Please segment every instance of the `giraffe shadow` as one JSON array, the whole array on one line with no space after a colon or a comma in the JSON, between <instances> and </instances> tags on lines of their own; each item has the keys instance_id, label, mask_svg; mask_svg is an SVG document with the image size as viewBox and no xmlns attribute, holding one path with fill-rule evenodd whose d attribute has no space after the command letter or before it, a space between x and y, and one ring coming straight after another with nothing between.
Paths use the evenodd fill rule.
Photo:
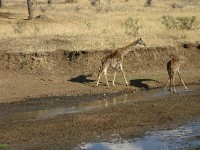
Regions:
<instances>
[{"instance_id":1,"label":"giraffe shadow","mask_svg":"<svg viewBox=\"0 0 200 150\"><path fill-rule=\"evenodd\" d=\"M69 80L68 81L73 82L84 83L82 84L90 83L96 81L96 80L87 79L87 77L90 77L87 75L80 75L74 78L72 78Z\"/></svg>"},{"instance_id":2,"label":"giraffe shadow","mask_svg":"<svg viewBox=\"0 0 200 150\"><path fill-rule=\"evenodd\" d=\"M135 80L130 80L130 85L133 86L147 90L151 89L150 88L150 86L146 83L142 83L145 82L150 82L148 81L153 82L155 82L160 83L158 81L151 79L133 79Z\"/></svg>"}]
</instances>

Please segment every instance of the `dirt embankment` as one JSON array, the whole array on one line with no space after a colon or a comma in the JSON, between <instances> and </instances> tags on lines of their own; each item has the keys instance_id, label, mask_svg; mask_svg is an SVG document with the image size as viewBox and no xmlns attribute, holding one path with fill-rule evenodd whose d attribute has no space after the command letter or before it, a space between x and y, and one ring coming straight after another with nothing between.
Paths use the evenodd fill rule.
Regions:
<instances>
[{"instance_id":1,"label":"dirt embankment","mask_svg":"<svg viewBox=\"0 0 200 150\"><path fill-rule=\"evenodd\" d=\"M111 50L101 51L76 51L58 50L53 52L34 52L30 53L14 52L0 52L0 59L1 69L9 69L22 72L39 73L67 73L68 76L75 76L83 74L88 74L97 75L101 62L101 58L108 54L112 52ZM128 73L133 73L139 71L145 72L146 71L155 71L159 69L162 69L166 67L166 63L169 59L170 52L186 58L184 65L181 67L185 70L196 69L200 68L199 64L199 60L200 44L196 44L180 44L178 48L170 47L142 47L134 49L125 57L124 62L124 70Z\"/></svg>"},{"instance_id":2,"label":"dirt embankment","mask_svg":"<svg viewBox=\"0 0 200 150\"><path fill-rule=\"evenodd\" d=\"M178 48L170 47L138 47L132 51L125 57L123 66L126 73L126 77L130 85L126 87L121 73L118 73L116 79L116 86L105 86L104 77L101 78L100 85L96 87L96 82L98 71L101 63L101 59L112 51L73 51L59 50L52 52L39 52L27 53L7 51L6 52L0 51L0 89L1 87L0 96L0 103L4 103L24 100L39 97L63 96L92 95L108 93L131 92L136 90L160 87L164 86L168 77L166 70L166 64L169 59L169 54L172 53L185 57L185 61L182 66L183 77L186 84L199 83L200 79L199 75L200 71L200 47L198 43L194 44L180 44ZM109 80L110 82L113 76L111 67L109 68Z\"/></svg>"}]
</instances>

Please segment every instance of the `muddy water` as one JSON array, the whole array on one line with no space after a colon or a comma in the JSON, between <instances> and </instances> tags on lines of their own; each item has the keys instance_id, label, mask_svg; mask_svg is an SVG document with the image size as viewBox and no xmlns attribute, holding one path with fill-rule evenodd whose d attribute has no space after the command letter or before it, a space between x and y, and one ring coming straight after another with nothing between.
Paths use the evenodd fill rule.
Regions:
<instances>
[{"instance_id":1,"label":"muddy water","mask_svg":"<svg viewBox=\"0 0 200 150\"><path fill-rule=\"evenodd\" d=\"M174 94L169 91L164 91L161 89L156 89L154 90L144 91L140 91L135 93L122 95L99 100L87 101L74 104L58 106L55 105L55 107L50 109L46 109L34 111L20 112L1 115L0 116L0 123L3 122L12 122L21 121L38 120L56 117L57 115L64 114L76 113L84 111L86 111L94 109L101 109L112 106L117 105L124 103L129 103L147 101L150 99L155 98L164 97L169 95L173 96ZM187 95L193 95L197 94L200 90L200 86L198 85L191 85L193 86L189 86L189 90L185 91L182 87L177 87L177 93L175 94Z\"/></svg>"},{"instance_id":2,"label":"muddy water","mask_svg":"<svg viewBox=\"0 0 200 150\"><path fill-rule=\"evenodd\" d=\"M195 149L193 150L200 148L200 120L195 122L194 122L184 126L182 126L174 130L156 131L149 133L145 134L147 135L142 138L138 139L125 140L121 139L114 139L110 142L105 142L89 143L85 144L83 143L76 148L77 150L81 149L94 150L142 150L174 150L181 149L188 150Z\"/></svg>"}]
</instances>

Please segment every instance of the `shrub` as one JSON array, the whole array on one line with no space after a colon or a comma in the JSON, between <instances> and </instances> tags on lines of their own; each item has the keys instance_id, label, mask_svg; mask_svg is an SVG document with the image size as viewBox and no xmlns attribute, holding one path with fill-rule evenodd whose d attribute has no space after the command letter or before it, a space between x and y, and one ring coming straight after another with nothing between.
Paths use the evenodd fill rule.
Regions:
<instances>
[{"instance_id":1,"label":"shrub","mask_svg":"<svg viewBox=\"0 0 200 150\"><path fill-rule=\"evenodd\" d=\"M169 29L177 29L186 30L190 30L194 29L196 18L195 16L189 17L177 17L167 16L163 16L162 19L162 24L165 25L166 28Z\"/></svg>"},{"instance_id":2,"label":"shrub","mask_svg":"<svg viewBox=\"0 0 200 150\"><path fill-rule=\"evenodd\" d=\"M107 13L111 11L111 6L107 5L105 6L97 6L96 8L96 12L100 13L101 12L102 12L105 13L103 12Z\"/></svg>"},{"instance_id":3,"label":"shrub","mask_svg":"<svg viewBox=\"0 0 200 150\"><path fill-rule=\"evenodd\" d=\"M80 12L81 9L79 5L77 5L74 9L75 12Z\"/></svg>"},{"instance_id":4,"label":"shrub","mask_svg":"<svg viewBox=\"0 0 200 150\"><path fill-rule=\"evenodd\" d=\"M193 16L191 17L178 17L176 18L179 24L179 28L181 29L188 30L195 29L193 28L195 24L196 18L197 17Z\"/></svg>"},{"instance_id":5,"label":"shrub","mask_svg":"<svg viewBox=\"0 0 200 150\"><path fill-rule=\"evenodd\" d=\"M99 6L97 7L96 8L96 12L102 12L103 10L104 9L100 6Z\"/></svg>"},{"instance_id":6,"label":"shrub","mask_svg":"<svg viewBox=\"0 0 200 150\"><path fill-rule=\"evenodd\" d=\"M152 2L152 0L146 0L145 7L147 7L151 6Z\"/></svg>"},{"instance_id":7,"label":"shrub","mask_svg":"<svg viewBox=\"0 0 200 150\"><path fill-rule=\"evenodd\" d=\"M96 6L97 2L100 4L100 0L89 0L91 5L94 6Z\"/></svg>"},{"instance_id":8,"label":"shrub","mask_svg":"<svg viewBox=\"0 0 200 150\"><path fill-rule=\"evenodd\" d=\"M174 3L170 6L172 6L172 8L178 8L182 9L184 6L184 4L182 3Z\"/></svg>"},{"instance_id":9,"label":"shrub","mask_svg":"<svg viewBox=\"0 0 200 150\"><path fill-rule=\"evenodd\" d=\"M133 36L137 36L139 32L140 26L138 24L139 20L138 19L134 19L130 17L126 19L124 23L125 31L126 34L130 36L132 35Z\"/></svg>"},{"instance_id":10,"label":"shrub","mask_svg":"<svg viewBox=\"0 0 200 150\"><path fill-rule=\"evenodd\" d=\"M16 24L12 26L14 30L15 33L19 33L20 34L24 33L26 28L27 22L22 20L19 20Z\"/></svg>"},{"instance_id":11,"label":"shrub","mask_svg":"<svg viewBox=\"0 0 200 150\"><path fill-rule=\"evenodd\" d=\"M7 144L0 144L0 150L8 150L9 149L9 145Z\"/></svg>"},{"instance_id":12,"label":"shrub","mask_svg":"<svg viewBox=\"0 0 200 150\"><path fill-rule=\"evenodd\" d=\"M76 0L65 0L65 3L76 3L78 1Z\"/></svg>"}]
</instances>

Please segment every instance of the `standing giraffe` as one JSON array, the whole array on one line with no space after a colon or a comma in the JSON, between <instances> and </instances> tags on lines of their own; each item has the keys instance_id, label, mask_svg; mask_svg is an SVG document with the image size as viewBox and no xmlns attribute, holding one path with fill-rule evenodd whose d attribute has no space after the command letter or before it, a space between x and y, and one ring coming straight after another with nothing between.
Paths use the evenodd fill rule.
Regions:
<instances>
[{"instance_id":1,"label":"standing giraffe","mask_svg":"<svg viewBox=\"0 0 200 150\"><path fill-rule=\"evenodd\" d=\"M184 82L181 77L180 74L180 67L182 59L179 59L181 58L177 56L173 54L170 56L171 58L170 62L169 60L167 64L167 69L169 77L169 79L164 89L165 91L168 85L169 87L169 82L170 84L170 89L172 92L172 84L174 88L174 92L176 92L175 85L175 76L176 72L177 72L180 78L180 79L186 90L188 90L188 89L184 83Z\"/></svg>"},{"instance_id":2,"label":"standing giraffe","mask_svg":"<svg viewBox=\"0 0 200 150\"><path fill-rule=\"evenodd\" d=\"M125 47L119 48L114 51L114 52L109 55L108 55L102 59L101 64L102 62L101 70L100 68L97 82L96 86L97 85L98 87L100 79L100 78L103 73L104 73L106 81L106 84L109 85L107 77L107 70L110 65L115 69L113 81L112 80L113 85L115 85L115 81L116 73L117 69L120 69L125 80L127 86L128 84L128 83L125 76L125 73L124 73L122 65L124 56L130 52L133 48L134 47L138 44L146 46L145 45L145 44L141 38L137 40L130 44Z\"/></svg>"}]
</instances>

